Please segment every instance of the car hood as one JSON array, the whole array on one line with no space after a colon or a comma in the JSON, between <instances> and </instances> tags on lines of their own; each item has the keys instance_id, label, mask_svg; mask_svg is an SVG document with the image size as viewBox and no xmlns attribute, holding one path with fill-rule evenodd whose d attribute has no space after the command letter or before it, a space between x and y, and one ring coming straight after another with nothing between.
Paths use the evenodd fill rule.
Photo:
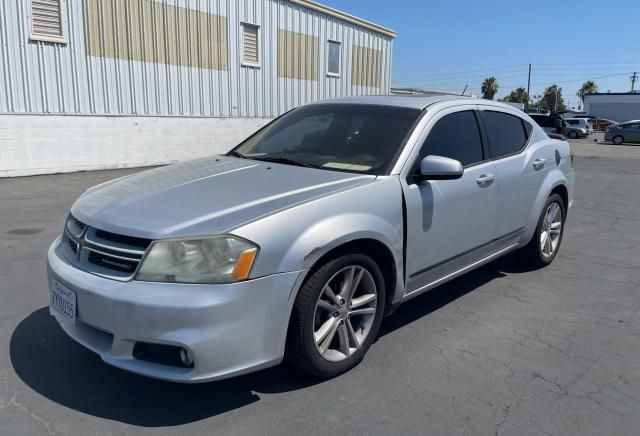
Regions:
<instances>
[{"instance_id":1,"label":"car hood","mask_svg":"<svg viewBox=\"0 0 640 436\"><path fill-rule=\"evenodd\" d=\"M217 234L227 232L243 224L297 205L374 180L375 176L354 174L257 161L224 156L214 156L181 163L142 172L99 185L86 191L72 207L72 214L78 219L93 227L115 233L152 239Z\"/></svg>"}]
</instances>

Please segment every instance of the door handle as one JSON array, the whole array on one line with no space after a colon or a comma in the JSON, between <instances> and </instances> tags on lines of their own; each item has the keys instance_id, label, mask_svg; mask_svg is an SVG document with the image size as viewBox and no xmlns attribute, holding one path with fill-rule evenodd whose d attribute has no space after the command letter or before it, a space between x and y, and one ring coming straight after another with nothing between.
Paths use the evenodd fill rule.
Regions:
<instances>
[{"instance_id":1,"label":"door handle","mask_svg":"<svg viewBox=\"0 0 640 436\"><path fill-rule=\"evenodd\" d=\"M545 167L546 159L535 159L533 163L533 168L536 170L540 170Z\"/></svg>"},{"instance_id":2,"label":"door handle","mask_svg":"<svg viewBox=\"0 0 640 436\"><path fill-rule=\"evenodd\" d=\"M484 174L482 175L476 179L477 184L482 187L487 186L489 186L495 180L495 176L492 174Z\"/></svg>"}]
</instances>

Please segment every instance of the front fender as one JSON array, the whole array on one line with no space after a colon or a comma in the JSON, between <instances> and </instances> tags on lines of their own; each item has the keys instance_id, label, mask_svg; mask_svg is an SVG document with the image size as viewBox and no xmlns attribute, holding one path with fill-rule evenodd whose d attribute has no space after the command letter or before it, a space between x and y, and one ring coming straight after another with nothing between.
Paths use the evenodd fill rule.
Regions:
<instances>
[{"instance_id":1,"label":"front fender","mask_svg":"<svg viewBox=\"0 0 640 436\"><path fill-rule=\"evenodd\" d=\"M398 271L402 271L403 235L402 202L402 192L397 176L379 177L372 182L314 200L267 217L234 230L233 233L257 243L260 247L260 252L252 271L252 278L277 273L309 269L323 256L331 250L345 243L358 239L373 239L382 243L388 247L394 257Z\"/></svg>"}]
</instances>

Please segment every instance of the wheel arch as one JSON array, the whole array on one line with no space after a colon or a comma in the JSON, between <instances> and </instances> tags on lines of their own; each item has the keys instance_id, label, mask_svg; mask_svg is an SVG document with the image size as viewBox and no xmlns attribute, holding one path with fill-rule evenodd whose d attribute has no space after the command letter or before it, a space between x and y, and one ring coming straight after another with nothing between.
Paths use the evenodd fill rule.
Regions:
<instances>
[{"instance_id":1,"label":"wheel arch","mask_svg":"<svg viewBox=\"0 0 640 436\"><path fill-rule=\"evenodd\" d=\"M525 244L529 242L535 231L543 207L548 197L555 193L558 193L564 201L565 213L566 214L569 207L569 192L567 184L567 180L565 174L559 169L555 169L550 171L540 188L530 215L527 230L523 236L522 243Z\"/></svg>"},{"instance_id":2,"label":"wheel arch","mask_svg":"<svg viewBox=\"0 0 640 436\"><path fill-rule=\"evenodd\" d=\"M398 280L398 271L395 258L391 250L388 245L378 239L368 237L349 240L331 248L314 261L304 278L302 283L319 268L328 261L349 253L357 253L364 254L372 258L380 268L385 282L385 312L391 307L393 302Z\"/></svg>"},{"instance_id":3,"label":"wheel arch","mask_svg":"<svg viewBox=\"0 0 640 436\"><path fill-rule=\"evenodd\" d=\"M555 194L559 194L562 199L564 204L565 210L565 215L564 219L566 220L566 215L568 211L569 201L569 195L568 190L566 185L562 183L559 183L553 188L547 197L547 198L552 195Z\"/></svg>"}]
</instances>

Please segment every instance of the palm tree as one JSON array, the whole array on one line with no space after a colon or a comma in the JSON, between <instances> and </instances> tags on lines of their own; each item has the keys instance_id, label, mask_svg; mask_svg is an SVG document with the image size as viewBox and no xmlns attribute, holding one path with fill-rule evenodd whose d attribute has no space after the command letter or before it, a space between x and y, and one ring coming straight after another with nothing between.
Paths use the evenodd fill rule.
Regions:
<instances>
[{"instance_id":1,"label":"palm tree","mask_svg":"<svg viewBox=\"0 0 640 436\"><path fill-rule=\"evenodd\" d=\"M499 87L497 80L494 76L492 76L485 79L482 84L481 89L482 94L484 99L493 100L494 96L497 94Z\"/></svg>"},{"instance_id":2,"label":"palm tree","mask_svg":"<svg viewBox=\"0 0 640 436\"><path fill-rule=\"evenodd\" d=\"M529 95L524 87L518 87L515 91L511 91L511 93L502 100L506 102L511 102L528 104L529 99Z\"/></svg>"},{"instance_id":3,"label":"palm tree","mask_svg":"<svg viewBox=\"0 0 640 436\"><path fill-rule=\"evenodd\" d=\"M584 104L584 97L585 95L590 93L594 93L598 91L598 87L596 83L594 81L590 80L585 82L584 82L581 87L576 94L581 99L583 104Z\"/></svg>"}]
</instances>

